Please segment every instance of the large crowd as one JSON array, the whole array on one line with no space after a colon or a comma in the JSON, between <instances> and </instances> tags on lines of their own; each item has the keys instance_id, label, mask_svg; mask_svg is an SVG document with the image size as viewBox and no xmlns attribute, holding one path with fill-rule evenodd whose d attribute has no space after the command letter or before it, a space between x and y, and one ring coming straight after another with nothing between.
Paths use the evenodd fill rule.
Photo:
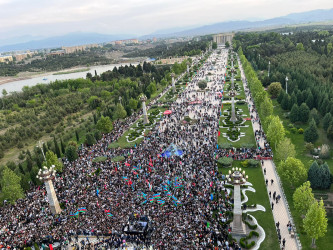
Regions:
<instances>
[{"instance_id":1,"label":"large crowd","mask_svg":"<svg viewBox=\"0 0 333 250\"><path fill-rule=\"evenodd\" d=\"M107 146L119 138L141 114L136 114L123 121L116 121L112 132L106 135L97 143L91 147L84 147L79 152L79 157L75 162L64 161L64 172L56 177L54 183L57 196L63 210L60 215L52 215L48 203L45 186L40 186L29 192L13 206L0 207L0 245L13 248L31 245L35 242L70 244L79 242L78 235L91 235L102 237L96 246L118 248L126 246L129 242L137 246L151 246L155 249L202 249L207 248L230 249L240 249L238 245L230 240L230 232L229 213L232 209L232 200L224 186L215 161L214 154L228 154L234 157L253 157L259 152L251 149L243 149L239 151L225 152L216 150L218 126L221 104L221 99L216 96L216 92L223 89L224 74L227 58L227 50L222 50L221 54L214 53L207 61L174 103L170 104L171 114L163 117L139 145L131 149L112 149ZM128 235L123 232L124 226L132 215L137 216L148 216L153 229L146 235ZM215 66L216 72L208 84L208 91L198 91L197 83L204 78L213 66L212 60L219 57ZM173 143L182 151L167 158L162 157L164 150ZM120 163L111 162L112 157L124 155L126 159ZM98 163L91 162L97 156L107 156L107 161ZM200 101L199 105L189 105L192 100ZM183 119L188 116L193 120L189 123ZM84 208L80 213L76 213L79 208Z\"/></svg>"}]
</instances>

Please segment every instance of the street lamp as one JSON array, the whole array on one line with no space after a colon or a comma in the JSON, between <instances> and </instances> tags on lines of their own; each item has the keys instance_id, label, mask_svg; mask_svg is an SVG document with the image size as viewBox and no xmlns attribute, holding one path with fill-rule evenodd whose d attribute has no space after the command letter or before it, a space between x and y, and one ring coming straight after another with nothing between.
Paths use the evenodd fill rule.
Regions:
<instances>
[{"instance_id":1,"label":"street lamp","mask_svg":"<svg viewBox=\"0 0 333 250\"><path fill-rule=\"evenodd\" d=\"M287 84L288 84L288 80L289 80L287 76L286 76L285 80L286 82L286 92L288 95L287 89L288 85Z\"/></svg>"}]
</instances>

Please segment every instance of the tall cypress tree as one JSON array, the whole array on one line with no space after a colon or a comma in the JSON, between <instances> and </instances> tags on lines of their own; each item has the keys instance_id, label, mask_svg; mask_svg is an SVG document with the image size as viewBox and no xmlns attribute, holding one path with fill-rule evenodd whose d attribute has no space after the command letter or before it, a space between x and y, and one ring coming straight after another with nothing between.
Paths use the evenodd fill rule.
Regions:
<instances>
[{"instance_id":1,"label":"tall cypress tree","mask_svg":"<svg viewBox=\"0 0 333 250\"><path fill-rule=\"evenodd\" d=\"M79 142L79 134L77 130L75 132L77 142Z\"/></svg>"},{"instance_id":2,"label":"tall cypress tree","mask_svg":"<svg viewBox=\"0 0 333 250\"><path fill-rule=\"evenodd\" d=\"M306 142L310 142L314 143L319 137L318 130L317 132L317 127L315 122L313 118L310 123L310 125L304 132L304 139Z\"/></svg>"},{"instance_id":3,"label":"tall cypress tree","mask_svg":"<svg viewBox=\"0 0 333 250\"><path fill-rule=\"evenodd\" d=\"M55 152L58 158L62 157L61 156L61 153L56 139L54 136L54 140Z\"/></svg>"},{"instance_id":4,"label":"tall cypress tree","mask_svg":"<svg viewBox=\"0 0 333 250\"><path fill-rule=\"evenodd\" d=\"M62 138L60 138L61 148L62 153L65 154L65 146L63 141Z\"/></svg>"}]
</instances>

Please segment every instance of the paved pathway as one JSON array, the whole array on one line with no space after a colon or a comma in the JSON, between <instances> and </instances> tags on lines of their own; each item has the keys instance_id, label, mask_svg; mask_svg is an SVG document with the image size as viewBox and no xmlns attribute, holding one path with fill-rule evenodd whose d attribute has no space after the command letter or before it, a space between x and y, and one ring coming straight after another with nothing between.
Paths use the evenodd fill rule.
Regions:
<instances>
[{"instance_id":1,"label":"paved pathway","mask_svg":"<svg viewBox=\"0 0 333 250\"><path fill-rule=\"evenodd\" d=\"M285 249L290 250L299 249L296 238L292 238L288 231L287 226L288 222L291 221L293 225L293 222L289 210L289 206L287 201L284 195L282 187L280 181L274 162L271 160L264 160L262 170L266 169L265 181L268 180L267 193L271 192L270 203L272 209L272 203L274 204L273 211L273 215L275 223L280 222L280 227L279 225L281 236L281 247L282 245L282 240L285 239L286 241ZM260 130L259 122L252 118L252 122L254 134L256 130ZM246 79L240 61L239 63L242 77L244 85L244 87L248 89L247 82L244 80ZM275 202L272 197L274 192L282 197L278 203ZM260 147L264 147L265 142L263 138L259 138L259 143ZM256 113L250 110L250 114L255 118L258 117ZM248 95L247 101L252 107L253 103ZM271 184L271 180L273 180L273 184Z\"/></svg>"}]
</instances>

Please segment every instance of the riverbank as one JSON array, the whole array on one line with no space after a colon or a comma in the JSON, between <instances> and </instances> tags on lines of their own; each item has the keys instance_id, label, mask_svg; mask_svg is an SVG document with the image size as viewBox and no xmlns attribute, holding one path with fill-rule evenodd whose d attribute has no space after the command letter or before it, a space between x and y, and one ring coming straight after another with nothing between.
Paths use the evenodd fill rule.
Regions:
<instances>
[{"instance_id":1,"label":"riverbank","mask_svg":"<svg viewBox=\"0 0 333 250\"><path fill-rule=\"evenodd\" d=\"M91 68L101 66L115 65L119 64L138 63L138 61L136 60L131 60L125 59L127 60L119 60L116 62L111 64L101 65L94 65L90 68L87 68L87 66L78 66L66 69L66 70L57 71L45 72L46 71L40 72L21 72L16 76L12 76L4 77L0 76L0 86L7 83L31 79L45 75L60 75L76 73L84 72L88 72Z\"/></svg>"}]
</instances>

